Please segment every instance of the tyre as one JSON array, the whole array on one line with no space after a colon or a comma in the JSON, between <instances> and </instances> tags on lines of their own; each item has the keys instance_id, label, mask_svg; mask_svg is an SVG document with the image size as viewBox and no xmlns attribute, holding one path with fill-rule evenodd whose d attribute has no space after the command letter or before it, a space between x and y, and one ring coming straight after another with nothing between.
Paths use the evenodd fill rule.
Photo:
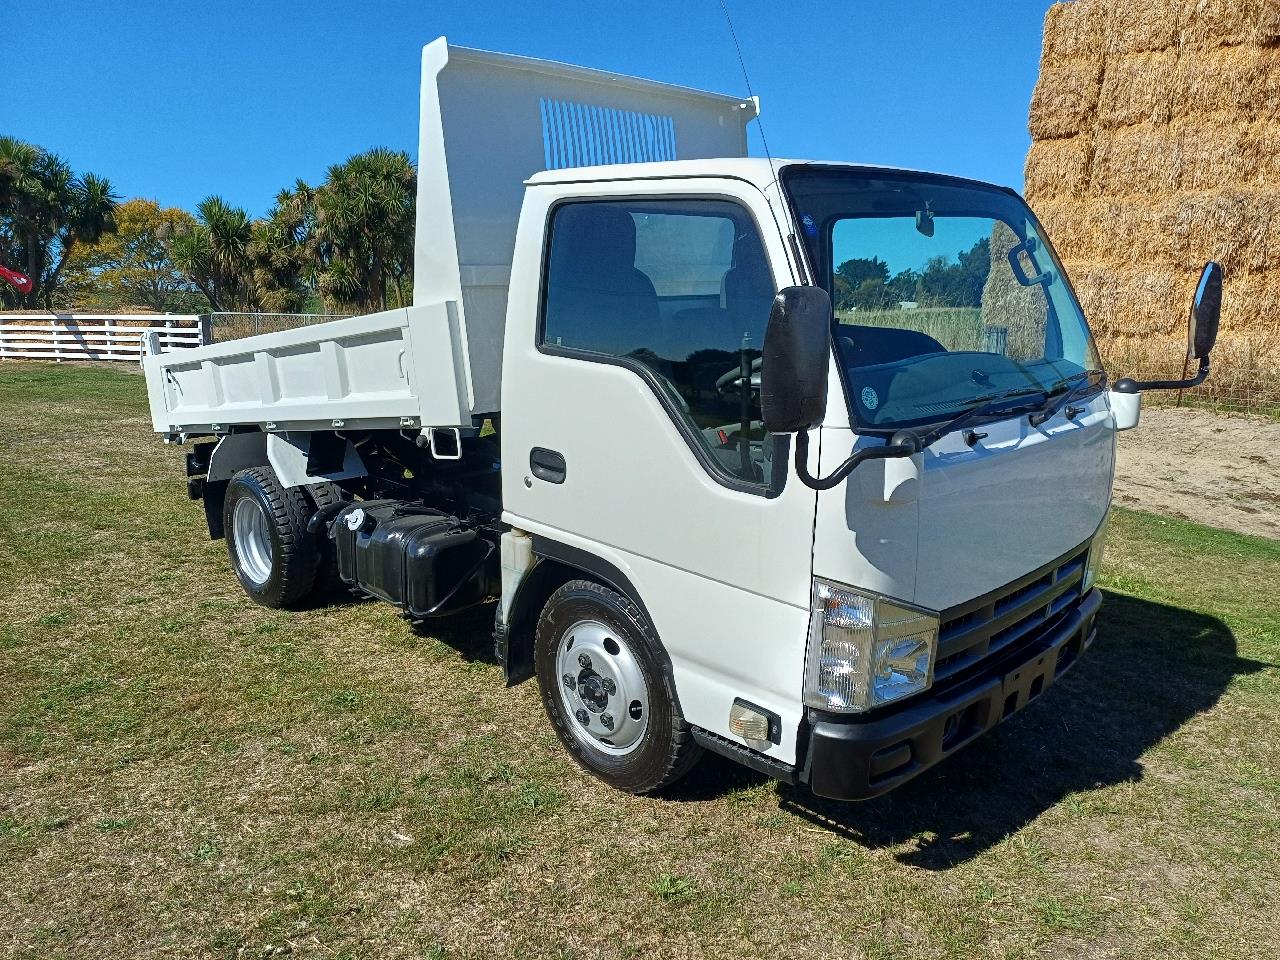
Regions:
<instances>
[{"instance_id":1,"label":"tyre","mask_svg":"<svg viewBox=\"0 0 1280 960\"><path fill-rule=\"evenodd\" d=\"M224 526L228 551L233 569L247 595L262 606L280 609L297 607L307 599L314 585L320 558L318 539L305 530L313 509L307 496L298 488L283 487L270 467L257 467L238 471L228 485L224 505Z\"/></svg>"},{"instance_id":2,"label":"tyre","mask_svg":"<svg viewBox=\"0 0 1280 960\"><path fill-rule=\"evenodd\" d=\"M318 602L344 596L349 592L340 577L335 543L322 530L316 534L319 558L312 595ZM345 504L353 498L334 483L322 482L308 485L302 488L309 500L313 512L337 504Z\"/></svg>"},{"instance_id":3,"label":"tyre","mask_svg":"<svg viewBox=\"0 0 1280 960\"><path fill-rule=\"evenodd\" d=\"M630 793L647 793L676 782L691 769L702 753L679 709L659 641L634 603L611 589L587 580L574 580L552 593L539 618L535 640L536 670L545 710L563 745L581 766L610 785Z\"/></svg>"}]
</instances>

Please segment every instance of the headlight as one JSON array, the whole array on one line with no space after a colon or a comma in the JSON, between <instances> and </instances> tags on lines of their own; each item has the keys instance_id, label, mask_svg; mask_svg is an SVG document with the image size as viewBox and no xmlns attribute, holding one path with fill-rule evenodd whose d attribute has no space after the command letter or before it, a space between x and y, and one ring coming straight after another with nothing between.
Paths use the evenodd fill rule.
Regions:
<instances>
[{"instance_id":1,"label":"headlight","mask_svg":"<svg viewBox=\"0 0 1280 960\"><path fill-rule=\"evenodd\" d=\"M925 690L931 685L938 632L938 618L933 614L895 604L886 599L820 580L813 581L811 626L808 640L804 702L819 709L844 712L862 712Z\"/></svg>"},{"instance_id":2,"label":"headlight","mask_svg":"<svg viewBox=\"0 0 1280 960\"><path fill-rule=\"evenodd\" d=\"M1082 589L1082 593L1086 593L1093 588L1102 562L1110 516L1109 511L1090 545Z\"/></svg>"}]
</instances>

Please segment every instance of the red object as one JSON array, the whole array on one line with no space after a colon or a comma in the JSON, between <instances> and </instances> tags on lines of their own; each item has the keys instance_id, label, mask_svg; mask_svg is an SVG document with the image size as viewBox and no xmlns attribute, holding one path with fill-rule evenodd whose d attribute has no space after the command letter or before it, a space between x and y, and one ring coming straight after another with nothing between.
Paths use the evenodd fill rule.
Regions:
<instances>
[{"instance_id":1,"label":"red object","mask_svg":"<svg viewBox=\"0 0 1280 960\"><path fill-rule=\"evenodd\" d=\"M28 276L13 270L0 266L0 277L6 281L20 292L25 294L30 292L33 286L33 282Z\"/></svg>"}]
</instances>

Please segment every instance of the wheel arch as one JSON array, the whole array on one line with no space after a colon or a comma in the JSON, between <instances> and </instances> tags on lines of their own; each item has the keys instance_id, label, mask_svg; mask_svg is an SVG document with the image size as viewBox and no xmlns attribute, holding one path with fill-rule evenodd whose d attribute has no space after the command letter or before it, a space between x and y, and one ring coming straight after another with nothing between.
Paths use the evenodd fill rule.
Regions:
<instances>
[{"instance_id":1,"label":"wheel arch","mask_svg":"<svg viewBox=\"0 0 1280 960\"><path fill-rule=\"evenodd\" d=\"M640 593L628 577L616 565L587 551L535 534L532 538L536 563L517 588L508 623L500 625L496 651L510 687L533 677L534 636L539 616L548 599L561 585L576 579L590 580L619 593L636 606L650 631L657 637L657 629ZM678 708L680 704L670 657L658 637L659 658Z\"/></svg>"}]
</instances>

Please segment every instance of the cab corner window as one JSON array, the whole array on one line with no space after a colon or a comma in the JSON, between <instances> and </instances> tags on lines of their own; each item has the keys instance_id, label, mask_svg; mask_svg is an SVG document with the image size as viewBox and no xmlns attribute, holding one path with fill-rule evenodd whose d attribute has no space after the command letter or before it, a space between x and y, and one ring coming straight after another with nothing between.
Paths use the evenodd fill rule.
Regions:
<instances>
[{"instance_id":1,"label":"cab corner window","mask_svg":"<svg viewBox=\"0 0 1280 960\"><path fill-rule=\"evenodd\" d=\"M740 206L728 201L708 200L564 203L554 211L546 275L541 343L546 348L570 352L586 360L613 360L650 374L673 412L715 471L746 482L768 484L772 474L772 444L761 425L759 403L761 349L775 289L756 224Z\"/></svg>"}]
</instances>

